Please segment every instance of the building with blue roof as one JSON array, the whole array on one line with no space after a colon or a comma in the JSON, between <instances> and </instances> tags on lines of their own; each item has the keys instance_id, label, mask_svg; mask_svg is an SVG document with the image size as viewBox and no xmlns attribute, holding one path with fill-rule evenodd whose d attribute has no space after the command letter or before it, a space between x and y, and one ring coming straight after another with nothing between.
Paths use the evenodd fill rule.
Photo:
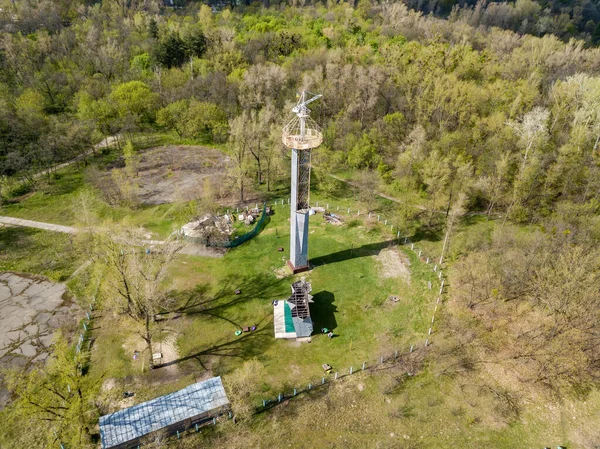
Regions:
<instances>
[{"instance_id":1,"label":"building with blue roof","mask_svg":"<svg viewBox=\"0 0 600 449\"><path fill-rule=\"evenodd\" d=\"M138 447L141 438L156 431L163 430L171 434L208 421L214 417L221 414L229 408L229 403L220 377L216 377L193 384L181 390L101 417L100 422L100 430L102 449L124 449Z\"/></svg>"}]
</instances>

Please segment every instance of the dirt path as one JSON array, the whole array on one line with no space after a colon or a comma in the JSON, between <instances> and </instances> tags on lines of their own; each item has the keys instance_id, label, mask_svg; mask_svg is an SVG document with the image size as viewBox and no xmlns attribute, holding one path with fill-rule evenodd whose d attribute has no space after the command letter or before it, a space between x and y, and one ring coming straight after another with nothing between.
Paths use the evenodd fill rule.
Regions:
<instances>
[{"instance_id":1,"label":"dirt path","mask_svg":"<svg viewBox=\"0 0 600 449\"><path fill-rule=\"evenodd\" d=\"M11 217L4 216L0 216L0 224L5 224L14 226L27 227L41 229L56 232L72 234L76 233L78 229L68 226L66 226L49 223L41 222Z\"/></svg>"},{"instance_id":2,"label":"dirt path","mask_svg":"<svg viewBox=\"0 0 600 449\"><path fill-rule=\"evenodd\" d=\"M0 216L0 226L4 225L35 228L55 232L74 234L79 231L77 228L66 226L17 218L4 216ZM204 257L220 258L224 256L224 251L219 248L211 248L201 245L190 243L188 243L179 251L183 254ZM163 240L141 240L138 245L161 245L165 243ZM78 270L82 269L81 266Z\"/></svg>"},{"instance_id":3,"label":"dirt path","mask_svg":"<svg viewBox=\"0 0 600 449\"><path fill-rule=\"evenodd\" d=\"M359 183L352 181L346 180L330 173L329 176L341 182L349 185L359 189L363 187ZM406 204L406 203L397 198L391 196L380 192L375 192L376 195L396 203L401 204ZM430 211L427 207L420 205L410 204L410 206L423 211ZM470 212L465 215L470 216L487 215L487 212ZM440 210L433 210L433 212L446 215L448 211ZM497 217L501 217L503 215L494 213L492 216Z\"/></svg>"},{"instance_id":4,"label":"dirt path","mask_svg":"<svg viewBox=\"0 0 600 449\"><path fill-rule=\"evenodd\" d=\"M346 180L330 173L329 176L341 182L352 186L359 189L363 187L359 183L352 181ZM400 204L404 203L399 199L380 192L375 192L376 195L394 202ZM427 210L427 208L423 206L417 205L411 205L414 207L421 210Z\"/></svg>"},{"instance_id":5,"label":"dirt path","mask_svg":"<svg viewBox=\"0 0 600 449\"><path fill-rule=\"evenodd\" d=\"M95 145L90 149L76 157L75 158L55 166L48 168L36 173L31 178L36 179L46 176L50 173L67 167L75 163L80 160L84 159L95 152L95 151L104 147L108 147L117 141L117 136L110 136Z\"/></svg>"}]
</instances>

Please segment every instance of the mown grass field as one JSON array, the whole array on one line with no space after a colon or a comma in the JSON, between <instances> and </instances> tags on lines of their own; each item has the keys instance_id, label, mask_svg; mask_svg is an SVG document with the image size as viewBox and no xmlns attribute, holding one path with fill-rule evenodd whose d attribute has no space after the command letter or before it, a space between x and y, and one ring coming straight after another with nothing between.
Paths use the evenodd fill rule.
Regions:
<instances>
[{"instance_id":1,"label":"mown grass field","mask_svg":"<svg viewBox=\"0 0 600 449\"><path fill-rule=\"evenodd\" d=\"M254 239L230 251L221 259L181 256L172 270L176 296L183 310L181 318L169 322L166 326L177 339L181 372L202 375L207 367L214 375L227 374L247 359L257 357L267 369L266 387L270 395L285 387L300 386L322 375L322 363L328 363L342 371L396 350L407 351L411 344L424 344L435 299L435 289L427 290L427 280L437 285L437 279L414 258L401 257L415 268L409 281L399 277L382 278L379 273L386 268L376 259L381 250L398 251L395 241L382 227L375 224L355 223L351 226L336 227L326 223L321 214L311 217L310 254L315 267L308 273L291 277L284 267L289 245L287 205L276 207L275 212L265 230ZM312 283L314 302L311 308L316 330L325 327L333 330L336 337L330 340L325 335L315 334L310 344L274 339L272 301L289 297L291 282L303 276ZM123 329L102 326L95 346L96 362L92 361L92 369L104 370L117 363L120 376L132 375L137 368L121 366L131 358L116 346L127 336ZM242 327L256 325L258 330L237 337L233 333ZM387 300L390 295L399 296L400 302L393 304ZM114 361L105 354L115 354ZM240 296L233 293L238 289L242 290Z\"/></svg>"}]
</instances>

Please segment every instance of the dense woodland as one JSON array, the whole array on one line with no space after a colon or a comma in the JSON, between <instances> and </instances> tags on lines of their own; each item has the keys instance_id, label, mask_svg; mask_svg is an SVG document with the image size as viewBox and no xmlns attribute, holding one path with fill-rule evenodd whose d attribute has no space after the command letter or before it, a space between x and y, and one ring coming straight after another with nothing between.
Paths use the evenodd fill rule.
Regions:
<instances>
[{"instance_id":1,"label":"dense woodland","mask_svg":"<svg viewBox=\"0 0 600 449\"><path fill-rule=\"evenodd\" d=\"M183 139L221 146L233 155L232 188L243 202L245 185L260 183L267 189L286 173L279 130L289 118L296 94L301 88L324 94L313 106L313 118L323 126L324 144L314 154L314 174L321 190L332 188L328 172L362 173L364 182L375 182L382 191L425 205L420 231L444 232L475 213L495 220L498 228L451 247L453 298L444 322L455 339L442 348L440 370L452 374L474 371L488 364L506 364L519 380L558 392L596 384L600 375L600 296L598 291L600 267L600 50L593 45L599 38L600 10L595 2L535 2L459 4L452 2L361 2L306 5L250 4L215 11L197 2L178 9L165 8L161 2L112 0L95 3L3 0L0 8L0 194L5 201L36 188L36 172L84 153L104 138L117 135L122 143L140 133L171 131ZM125 145L125 158L134 151ZM446 19L424 13L447 15Z\"/></svg>"}]
</instances>

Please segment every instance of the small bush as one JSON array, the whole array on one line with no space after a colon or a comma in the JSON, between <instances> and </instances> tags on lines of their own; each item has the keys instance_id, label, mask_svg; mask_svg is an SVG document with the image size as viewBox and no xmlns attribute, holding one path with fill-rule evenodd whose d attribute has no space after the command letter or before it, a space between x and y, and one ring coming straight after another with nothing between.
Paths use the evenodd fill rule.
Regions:
<instances>
[{"instance_id":1,"label":"small bush","mask_svg":"<svg viewBox=\"0 0 600 449\"><path fill-rule=\"evenodd\" d=\"M8 191L8 195L6 195L10 198L13 198L21 196L31 192L33 190L33 186L31 184L25 183L19 183L13 187Z\"/></svg>"}]
</instances>

